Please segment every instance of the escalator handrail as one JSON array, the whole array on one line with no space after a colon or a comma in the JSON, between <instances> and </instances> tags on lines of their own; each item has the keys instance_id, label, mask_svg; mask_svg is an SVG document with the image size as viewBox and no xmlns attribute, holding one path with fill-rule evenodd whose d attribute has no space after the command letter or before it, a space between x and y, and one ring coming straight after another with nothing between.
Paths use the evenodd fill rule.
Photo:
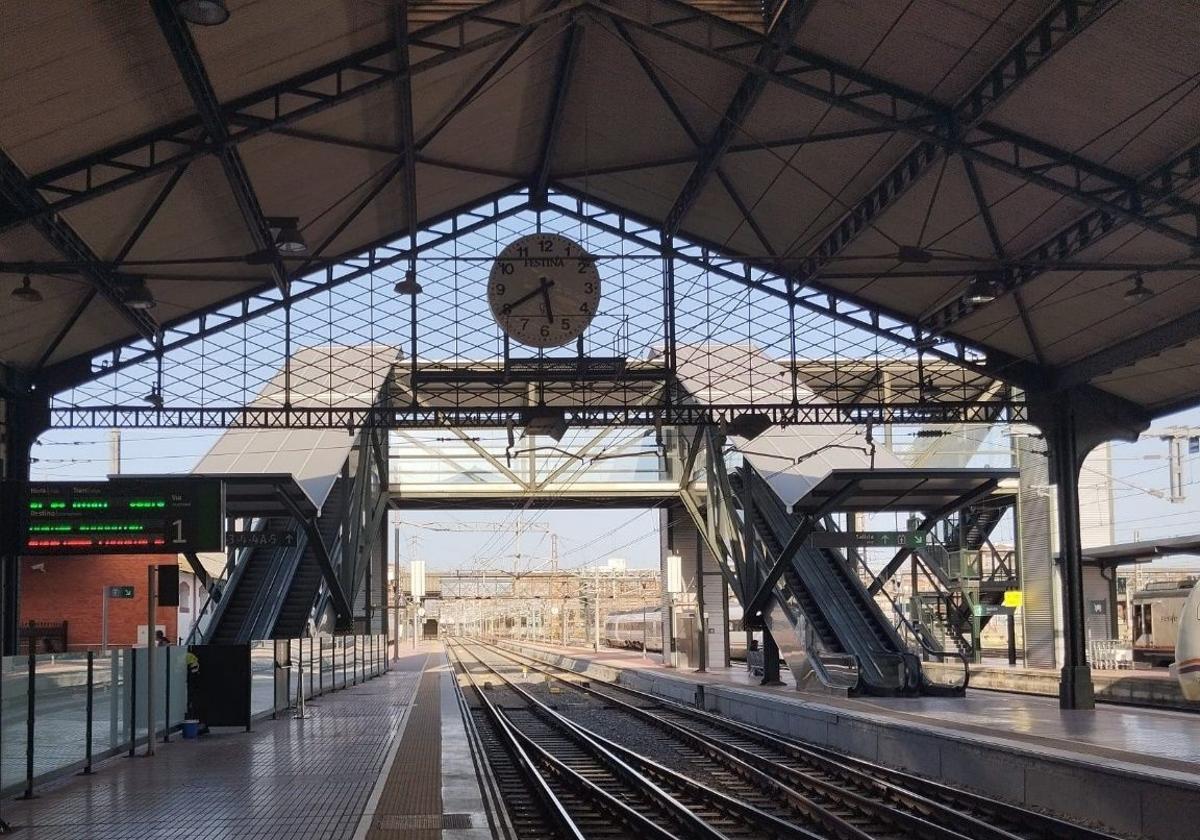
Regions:
<instances>
[{"instance_id":1,"label":"escalator handrail","mask_svg":"<svg viewBox=\"0 0 1200 840\"><path fill-rule=\"evenodd\" d=\"M849 577L841 575L835 570L838 586L858 598L864 622L873 620L879 628L843 626L840 640L843 632L848 637L841 643L846 652L857 655L860 678L878 690L891 691L914 690L920 673L919 659L912 655L873 601L868 602L856 592ZM766 482L750 465L746 465L747 486L770 529L779 532L784 518L791 519L782 501ZM880 637L875 629L884 629L894 649L888 650L879 648ZM839 625L825 615L825 621L835 628ZM889 666L895 668L895 677L889 677ZM837 558L829 558L831 566L836 565ZM774 536L777 543L779 538L777 532ZM869 651L869 657L861 655Z\"/></svg>"},{"instance_id":2,"label":"escalator handrail","mask_svg":"<svg viewBox=\"0 0 1200 840\"><path fill-rule=\"evenodd\" d=\"M221 619L231 599L232 594L246 567L251 553L255 550L255 546L247 546L228 554L226 564L220 577L212 583L208 591L208 598L199 612L189 635L189 644L207 642L220 624ZM248 529L252 532L259 532L265 529L267 522L266 518L253 518ZM213 610L206 623L201 626L204 617L210 606ZM213 591L219 591L220 597L214 598Z\"/></svg>"},{"instance_id":3,"label":"escalator handrail","mask_svg":"<svg viewBox=\"0 0 1200 840\"><path fill-rule=\"evenodd\" d=\"M925 636L905 615L886 588L879 589L892 607L893 613L927 654L936 657L942 662L946 656L953 656L961 660L964 673L962 688L964 691L969 683L970 674L969 659L960 651L948 651L936 648L929 643ZM863 557L858 552L854 552L850 555L856 560L856 564L870 573ZM918 667L921 672L918 678L929 683L928 676Z\"/></svg>"}]
</instances>

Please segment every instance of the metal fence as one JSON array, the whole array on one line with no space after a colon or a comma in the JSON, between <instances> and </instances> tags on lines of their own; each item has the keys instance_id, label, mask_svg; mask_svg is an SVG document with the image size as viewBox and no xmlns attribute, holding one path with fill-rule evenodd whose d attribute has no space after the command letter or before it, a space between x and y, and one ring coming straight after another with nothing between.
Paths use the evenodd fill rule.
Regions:
<instances>
[{"instance_id":1,"label":"metal fence","mask_svg":"<svg viewBox=\"0 0 1200 840\"><path fill-rule=\"evenodd\" d=\"M268 640L251 643L252 700L251 710L253 717L276 716L291 711L301 714L301 696L306 700L349 687L380 675L390 669L387 637L383 635L350 635L284 640Z\"/></svg>"}]
</instances>

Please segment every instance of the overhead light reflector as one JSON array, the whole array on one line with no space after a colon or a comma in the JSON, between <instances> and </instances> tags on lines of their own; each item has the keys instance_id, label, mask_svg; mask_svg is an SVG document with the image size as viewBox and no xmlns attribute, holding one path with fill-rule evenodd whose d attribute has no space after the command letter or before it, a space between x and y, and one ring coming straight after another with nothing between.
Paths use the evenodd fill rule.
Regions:
<instances>
[{"instance_id":1,"label":"overhead light reflector","mask_svg":"<svg viewBox=\"0 0 1200 840\"><path fill-rule=\"evenodd\" d=\"M11 297L16 300L25 303L39 303L43 301L43 296L38 290L32 287L30 277L25 275L20 286L12 290Z\"/></svg>"},{"instance_id":2,"label":"overhead light reflector","mask_svg":"<svg viewBox=\"0 0 1200 840\"><path fill-rule=\"evenodd\" d=\"M196 25L211 26L222 24L228 20L229 12L224 0L178 0L176 7L181 18L188 22Z\"/></svg>"},{"instance_id":3,"label":"overhead light reflector","mask_svg":"<svg viewBox=\"0 0 1200 840\"><path fill-rule=\"evenodd\" d=\"M1133 303L1141 303L1155 296L1156 292L1145 285L1143 275L1139 273L1134 276L1133 282L1133 286L1124 293L1124 298Z\"/></svg>"}]
</instances>

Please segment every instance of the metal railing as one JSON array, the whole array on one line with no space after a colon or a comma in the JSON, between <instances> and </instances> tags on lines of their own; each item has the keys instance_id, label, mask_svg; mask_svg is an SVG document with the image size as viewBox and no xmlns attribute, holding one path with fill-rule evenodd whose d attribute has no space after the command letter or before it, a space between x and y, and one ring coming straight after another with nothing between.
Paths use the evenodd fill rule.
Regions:
<instances>
[{"instance_id":1,"label":"metal railing","mask_svg":"<svg viewBox=\"0 0 1200 840\"><path fill-rule=\"evenodd\" d=\"M1119 670L1132 669L1134 665L1132 641L1116 639L1098 639L1088 641L1088 660L1095 670Z\"/></svg>"},{"instance_id":2,"label":"metal railing","mask_svg":"<svg viewBox=\"0 0 1200 840\"><path fill-rule=\"evenodd\" d=\"M328 693L345 689L374 678L390 670L391 662L388 653L388 640L385 634L357 635L320 635L313 637L277 640L264 640L251 643L251 713L254 718L275 717L292 710L298 717L305 715L303 702Z\"/></svg>"},{"instance_id":3,"label":"metal railing","mask_svg":"<svg viewBox=\"0 0 1200 840\"><path fill-rule=\"evenodd\" d=\"M0 797L20 792L23 798L32 797L35 785L69 772L93 773L94 762L126 751L130 756L151 737L167 740L184 719L187 711L186 647L168 646L156 648L152 720L147 713L147 648L116 648L103 655L94 651L5 657L0 660L0 723L3 733L3 748L0 763Z\"/></svg>"}]
</instances>

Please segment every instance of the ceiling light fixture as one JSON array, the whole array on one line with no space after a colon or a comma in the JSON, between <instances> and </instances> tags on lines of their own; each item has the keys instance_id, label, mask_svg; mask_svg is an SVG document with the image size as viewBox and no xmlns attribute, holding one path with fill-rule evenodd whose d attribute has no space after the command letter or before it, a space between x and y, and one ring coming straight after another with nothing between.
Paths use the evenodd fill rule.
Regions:
<instances>
[{"instance_id":1,"label":"ceiling light fixture","mask_svg":"<svg viewBox=\"0 0 1200 840\"><path fill-rule=\"evenodd\" d=\"M394 285L394 293L401 295L413 295L420 294L424 289L417 280L415 270L410 269L406 271L405 278Z\"/></svg>"},{"instance_id":2,"label":"ceiling light fixture","mask_svg":"<svg viewBox=\"0 0 1200 840\"><path fill-rule=\"evenodd\" d=\"M1133 279L1133 286L1124 292L1124 298L1132 303L1141 303L1155 296L1156 292L1145 285L1144 278L1141 273L1136 273Z\"/></svg>"},{"instance_id":3,"label":"ceiling light fixture","mask_svg":"<svg viewBox=\"0 0 1200 840\"><path fill-rule=\"evenodd\" d=\"M163 398L158 388L152 388L151 391L142 397L143 401L157 408L161 409L164 404Z\"/></svg>"},{"instance_id":4,"label":"ceiling light fixture","mask_svg":"<svg viewBox=\"0 0 1200 840\"><path fill-rule=\"evenodd\" d=\"M20 286L12 290L11 297L20 302L33 304L42 302L43 298L42 294L31 286L31 278L27 275L25 275Z\"/></svg>"},{"instance_id":5,"label":"ceiling light fixture","mask_svg":"<svg viewBox=\"0 0 1200 840\"><path fill-rule=\"evenodd\" d=\"M274 237L274 243L280 253L290 255L305 254L308 250L308 246L298 226L299 221L298 217L268 217L266 221Z\"/></svg>"},{"instance_id":6,"label":"ceiling light fixture","mask_svg":"<svg viewBox=\"0 0 1200 840\"><path fill-rule=\"evenodd\" d=\"M211 26L222 24L228 20L229 14L225 0L178 0L176 7L178 13L183 20L196 25Z\"/></svg>"},{"instance_id":7,"label":"ceiling light fixture","mask_svg":"<svg viewBox=\"0 0 1200 840\"><path fill-rule=\"evenodd\" d=\"M146 285L143 277L135 276L124 276L121 292L122 300L126 307L136 310L150 310L156 306L156 301L153 295Z\"/></svg>"},{"instance_id":8,"label":"ceiling light fixture","mask_svg":"<svg viewBox=\"0 0 1200 840\"><path fill-rule=\"evenodd\" d=\"M980 273L970 279L964 298L967 303L973 305L981 305L994 301L998 295L998 283L991 277Z\"/></svg>"}]
</instances>

